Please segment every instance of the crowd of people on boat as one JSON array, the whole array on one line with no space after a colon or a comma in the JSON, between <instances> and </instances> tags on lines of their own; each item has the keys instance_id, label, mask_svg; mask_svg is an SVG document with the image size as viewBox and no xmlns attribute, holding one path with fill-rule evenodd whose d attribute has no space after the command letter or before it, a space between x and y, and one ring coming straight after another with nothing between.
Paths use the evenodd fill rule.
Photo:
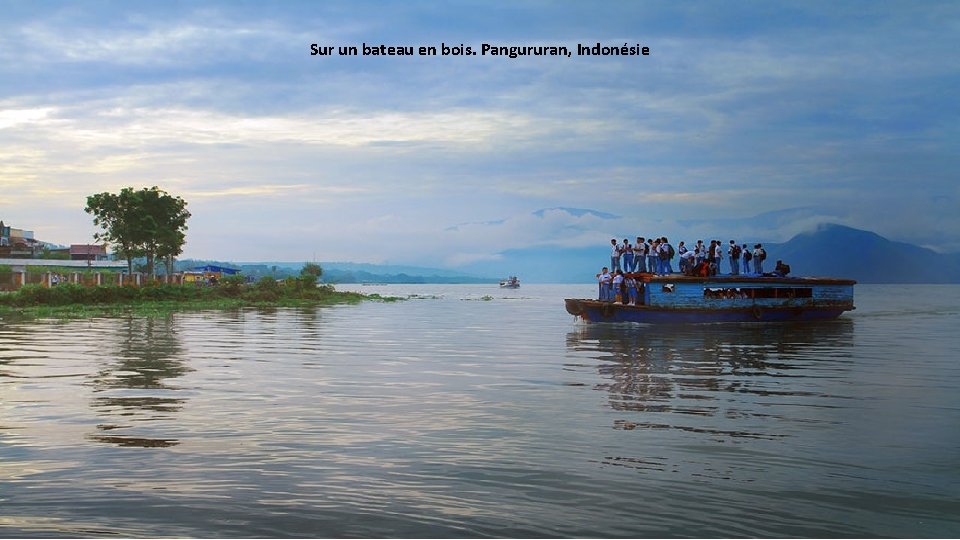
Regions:
<instances>
[{"instance_id":1,"label":"crowd of people on boat","mask_svg":"<svg viewBox=\"0 0 960 540\"><path fill-rule=\"evenodd\" d=\"M761 243L756 243L751 251L746 243L740 244L731 239L726 247L720 240L711 240L708 246L700 239L691 249L681 240L675 249L666 236L656 238L637 237L633 244L626 237L621 244L616 238L611 239L611 258L609 267L604 267L597 277L600 288L600 299L614 301L618 298L625 303L635 304L643 285L637 279L640 274L667 275L674 274L673 259L678 258L678 271L685 276L709 277L723 274L723 260L727 261L730 275L760 276L764 275L783 277L790 273L790 266L778 260L774 271L766 275L763 268L767 255Z\"/></svg>"}]
</instances>

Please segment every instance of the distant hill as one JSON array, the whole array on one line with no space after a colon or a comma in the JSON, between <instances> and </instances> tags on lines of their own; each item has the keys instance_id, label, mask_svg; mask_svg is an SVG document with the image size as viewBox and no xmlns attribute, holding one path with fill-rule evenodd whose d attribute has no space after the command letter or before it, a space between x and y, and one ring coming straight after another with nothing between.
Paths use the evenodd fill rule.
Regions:
<instances>
[{"instance_id":1,"label":"distant hill","mask_svg":"<svg viewBox=\"0 0 960 540\"><path fill-rule=\"evenodd\" d=\"M324 272L320 280L327 283L448 283L452 284L467 283L497 283L499 278L476 276L457 271L424 267L397 265L380 265L364 263L336 262L319 262ZM176 262L176 270L181 271L200 266L215 265L240 269L242 273L255 279L266 276L281 278L298 274L305 262L243 262L239 263L207 260L185 259Z\"/></svg>"},{"instance_id":2,"label":"distant hill","mask_svg":"<svg viewBox=\"0 0 960 540\"><path fill-rule=\"evenodd\" d=\"M960 283L960 254L939 254L926 248L889 240L871 232L833 224L824 224L811 231L799 234L784 243L763 243L769 257L764 268L771 271L779 258L791 265L793 275L852 278L862 283ZM500 253L498 260L476 262L457 271L425 267L338 262L320 262L324 272L322 280L333 283L493 283L509 275L517 275L523 283L581 283L591 281L600 268L609 264L609 245L598 245L585 248L569 248L546 246L506 250ZM258 277L266 275L281 277L297 274L304 262L227 263L215 261L184 260L177 263L178 270L209 264L242 268L244 275ZM728 270L728 263L723 261L723 272Z\"/></svg>"},{"instance_id":3,"label":"distant hill","mask_svg":"<svg viewBox=\"0 0 960 540\"><path fill-rule=\"evenodd\" d=\"M892 241L870 232L833 224L825 224L812 231L800 234L783 243L762 243L769 256L764 268L771 271L779 258L790 264L793 275L837 277L853 278L862 283L960 283L960 254L939 254L931 250L905 243ZM496 275L505 268L525 282L563 283L577 283L591 280L601 267L609 264L609 245L599 245L595 247L573 249L557 247L540 247L505 250L498 261L476 263L464 269L475 274ZM722 265L723 272L728 271L729 267L726 259Z\"/></svg>"},{"instance_id":4,"label":"distant hill","mask_svg":"<svg viewBox=\"0 0 960 540\"><path fill-rule=\"evenodd\" d=\"M778 258L790 264L793 273L799 275L827 276L852 278L862 283L960 283L960 254L939 254L929 249L902 242L891 241L875 233L833 224L825 224L812 231L799 234L783 244L764 244L769 256L765 266L772 270Z\"/></svg>"},{"instance_id":5,"label":"distant hill","mask_svg":"<svg viewBox=\"0 0 960 540\"><path fill-rule=\"evenodd\" d=\"M592 280L601 267L610 263L610 248L602 246L582 248L566 248L551 246L504 250L499 254L500 258L495 261L481 261L464 267L465 271L479 275L517 275L522 282L553 283L579 283Z\"/></svg>"}]
</instances>

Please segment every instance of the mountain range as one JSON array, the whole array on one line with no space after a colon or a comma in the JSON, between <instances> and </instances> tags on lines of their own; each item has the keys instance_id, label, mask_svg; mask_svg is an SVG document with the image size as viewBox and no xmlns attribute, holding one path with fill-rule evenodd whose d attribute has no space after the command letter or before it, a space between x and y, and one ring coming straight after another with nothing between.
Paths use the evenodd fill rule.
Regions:
<instances>
[{"instance_id":1,"label":"mountain range","mask_svg":"<svg viewBox=\"0 0 960 540\"><path fill-rule=\"evenodd\" d=\"M454 284L477 283L498 283L498 278L486 278L451 270L413 266L342 262L320 262L323 273L321 281L329 283L445 283ZM243 262L239 263L210 260L185 259L177 261L175 271L182 271L209 265L213 265L239 269L244 275L257 279L263 277L283 278L298 275L305 262Z\"/></svg>"},{"instance_id":2,"label":"mountain range","mask_svg":"<svg viewBox=\"0 0 960 540\"><path fill-rule=\"evenodd\" d=\"M768 255L764 268L771 272L779 258L790 265L793 275L852 278L862 283L960 283L960 254L942 254L926 248L907 243L892 241L872 232L835 224L822 224L808 232L800 233L784 243L763 243ZM590 281L603 265L608 267L610 246L605 244L583 248L569 248L545 246L505 250L498 261L476 263L462 270L475 275L500 275L505 267L526 282L571 283ZM728 262L724 260L721 271L729 272ZM726 245L728 239L720 239ZM752 248L754 242L746 242Z\"/></svg>"},{"instance_id":3,"label":"mountain range","mask_svg":"<svg viewBox=\"0 0 960 540\"><path fill-rule=\"evenodd\" d=\"M778 259L791 265L792 275L852 278L861 283L960 283L960 253L942 254L926 248L907 243L892 241L872 232L835 224L824 224L781 243L763 243L768 256L764 269L772 270ZM474 263L456 270L423 267L340 262L320 262L324 272L323 281L347 283L367 282L388 283L494 283L508 275L516 275L525 283L575 283L592 281L601 267L609 265L609 244L581 248L542 246L506 250L498 254L498 260ZM178 262L178 270L205 264L218 264L241 268L245 274L257 277L267 275L281 277L298 273L304 262L219 263L215 261L183 260ZM724 274L730 269L725 259L722 264Z\"/></svg>"},{"instance_id":4,"label":"mountain range","mask_svg":"<svg viewBox=\"0 0 960 540\"><path fill-rule=\"evenodd\" d=\"M942 254L917 245L889 240L875 233L833 224L824 224L812 231L799 234L782 244L768 244L768 261L773 266L779 258L791 265L792 271L798 275L848 277L863 283L960 283L960 253Z\"/></svg>"}]
</instances>

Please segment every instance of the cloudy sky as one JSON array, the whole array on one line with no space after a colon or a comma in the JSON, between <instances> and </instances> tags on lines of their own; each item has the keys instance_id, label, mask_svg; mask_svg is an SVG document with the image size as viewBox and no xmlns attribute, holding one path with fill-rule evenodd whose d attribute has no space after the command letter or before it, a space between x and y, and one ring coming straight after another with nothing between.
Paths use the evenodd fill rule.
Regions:
<instances>
[{"instance_id":1,"label":"cloudy sky","mask_svg":"<svg viewBox=\"0 0 960 540\"><path fill-rule=\"evenodd\" d=\"M300 260L383 262L453 268L521 247L607 245L611 236L732 237L780 242L821 222L840 223L945 251L960 251L960 92L960 4L953 2L560 2L532 1L422 2L53 2L0 0L0 219L52 243L90 242L95 227L83 208L89 194L155 185L187 200L192 211L184 257L237 261ZM311 56L311 45L360 46L364 45L568 46L573 57L435 56ZM576 44L647 45L650 56L577 56Z\"/></svg>"}]
</instances>

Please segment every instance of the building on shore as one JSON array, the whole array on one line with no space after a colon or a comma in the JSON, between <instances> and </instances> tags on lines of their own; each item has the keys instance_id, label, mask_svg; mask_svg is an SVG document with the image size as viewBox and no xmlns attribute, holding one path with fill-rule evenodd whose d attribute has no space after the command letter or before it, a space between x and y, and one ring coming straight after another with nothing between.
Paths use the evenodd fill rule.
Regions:
<instances>
[{"instance_id":1,"label":"building on shore","mask_svg":"<svg viewBox=\"0 0 960 540\"><path fill-rule=\"evenodd\" d=\"M17 258L0 258L0 266L9 266L13 272L25 272L28 266L33 267L47 267L70 268L75 269L79 272L89 270L93 271L100 270L110 270L115 271L127 269L127 263L123 261L93 260L69 260L47 259Z\"/></svg>"}]
</instances>

